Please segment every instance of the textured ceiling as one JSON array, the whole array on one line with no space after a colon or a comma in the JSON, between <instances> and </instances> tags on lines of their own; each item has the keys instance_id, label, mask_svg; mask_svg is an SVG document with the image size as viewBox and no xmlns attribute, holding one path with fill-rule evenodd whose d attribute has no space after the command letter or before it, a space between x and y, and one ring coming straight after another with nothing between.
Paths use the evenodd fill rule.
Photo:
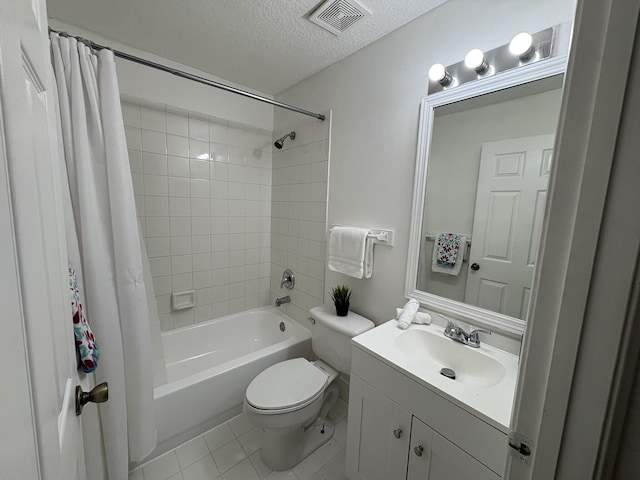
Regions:
<instances>
[{"instance_id":1,"label":"textured ceiling","mask_svg":"<svg viewBox=\"0 0 640 480\"><path fill-rule=\"evenodd\" d=\"M98 33L137 48L201 70L269 94L276 94L343 58L441 4L446 0L362 0L362 4L372 12L371 16L360 21L341 35L337 37L307 20L308 15L323 1L313 0L47 0L49 17Z\"/></svg>"}]
</instances>

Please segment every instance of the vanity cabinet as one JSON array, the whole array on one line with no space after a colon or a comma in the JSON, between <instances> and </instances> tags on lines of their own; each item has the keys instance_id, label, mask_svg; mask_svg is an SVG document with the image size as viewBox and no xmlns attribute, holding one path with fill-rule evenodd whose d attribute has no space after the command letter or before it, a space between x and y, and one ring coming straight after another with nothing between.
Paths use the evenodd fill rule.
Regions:
<instances>
[{"instance_id":1,"label":"vanity cabinet","mask_svg":"<svg viewBox=\"0 0 640 480\"><path fill-rule=\"evenodd\" d=\"M462 480L466 479L481 480L499 480L501 477L474 458L439 434L415 417L412 420L411 437L408 463L407 480Z\"/></svg>"},{"instance_id":2,"label":"vanity cabinet","mask_svg":"<svg viewBox=\"0 0 640 480\"><path fill-rule=\"evenodd\" d=\"M350 480L499 480L506 461L507 447L507 434L478 418L368 353L354 346L353 354L349 401L346 473Z\"/></svg>"}]
</instances>

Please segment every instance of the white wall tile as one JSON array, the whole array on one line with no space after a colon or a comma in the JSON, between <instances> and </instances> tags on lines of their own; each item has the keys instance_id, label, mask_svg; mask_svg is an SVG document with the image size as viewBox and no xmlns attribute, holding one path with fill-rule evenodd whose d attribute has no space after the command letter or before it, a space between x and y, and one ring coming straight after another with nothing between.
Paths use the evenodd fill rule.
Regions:
<instances>
[{"instance_id":1,"label":"white wall tile","mask_svg":"<svg viewBox=\"0 0 640 480\"><path fill-rule=\"evenodd\" d=\"M166 175L150 175L144 174L144 189L145 195L164 196L168 196L168 183Z\"/></svg>"},{"instance_id":2,"label":"white wall tile","mask_svg":"<svg viewBox=\"0 0 640 480\"><path fill-rule=\"evenodd\" d=\"M159 132L166 133L166 119L164 110L159 110L152 108L142 106L140 109L141 117L141 128L155 131Z\"/></svg>"},{"instance_id":3,"label":"white wall tile","mask_svg":"<svg viewBox=\"0 0 640 480\"><path fill-rule=\"evenodd\" d=\"M168 178L168 188L169 196L182 197L191 197L190 178L176 177L172 176Z\"/></svg>"},{"instance_id":4,"label":"white wall tile","mask_svg":"<svg viewBox=\"0 0 640 480\"><path fill-rule=\"evenodd\" d=\"M190 208L191 204L190 198L169 197L169 216L190 216L191 214Z\"/></svg>"},{"instance_id":5,"label":"white wall tile","mask_svg":"<svg viewBox=\"0 0 640 480\"><path fill-rule=\"evenodd\" d=\"M136 204L148 250L163 330L175 328L264 304L269 280L271 194L272 172L271 135L236 124L229 128L227 121L162 106L142 107L124 102L130 162L136 193ZM197 308L170 313L170 292L197 289Z\"/></svg>"},{"instance_id":6,"label":"white wall tile","mask_svg":"<svg viewBox=\"0 0 640 480\"><path fill-rule=\"evenodd\" d=\"M195 158L190 158L190 177L209 180L209 161Z\"/></svg>"},{"instance_id":7,"label":"white wall tile","mask_svg":"<svg viewBox=\"0 0 640 480\"><path fill-rule=\"evenodd\" d=\"M142 129L142 151L149 152L161 154L167 154L167 138L166 134L159 132L148 130Z\"/></svg>"},{"instance_id":8,"label":"white wall tile","mask_svg":"<svg viewBox=\"0 0 640 480\"><path fill-rule=\"evenodd\" d=\"M172 292L179 292L193 289L193 277L192 273L184 273L180 274L171 275Z\"/></svg>"},{"instance_id":9,"label":"white wall tile","mask_svg":"<svg viewBox=\"0 0 640 480\"><path fill-rule=\"evenodd\" d=\"M152 153L148 152L142 152L142 158L143 170L145 174L163 175L167 175L167 156L163 154Z\"/></svg>"},{"instance_id":10,"label":"white wall tile","mask_svg":"<svg viewBox=\"0 0 640 480\"><path fill-rule=\"evenodd\" d=\"M189 157L189 138L168 134L166 139L167 145L167 154L172 156L185 157Z\"/></svg>"},{"instance_id":11,"label":"white wall tile","mask_svg":"<svg viewBox=\"0 0 640 480\"><path fill-rule=\"evenodd\" d=\"M196 139L204 141L209 143L209 124L208 119L204 116L189 114L189 137L192 139Z\"/></svg>"},{"instance_id":12,"label":"white wall tile","mask_svg":"<svg viewBox=\"0 0 640 480\"><path fill-rule=\"evenodd\" d=\"M172 176L181 177L190 177L190 170L189 159L185 157L168 156L168 175Z\"/></svg>"},{"instance_id":13,"label":"white wall tile","mask_svg":"<svg viewBox=\"0 0 640 480\"><path fill-rule=\"evenodd\" d=\"M166 113L166 130L168 134L186 137L189 137L188 118L182 115L168 111Z\"/></svg>"},{"instance_id":14,"label":"white wall tile","mask_svg":"<svg viewBox=\"0 0 640 480\"><path fill-rule=\"evenodd\" d=\"M189 235L191 231L191 226L192 220L188 215L183 217L170 217L169 224L170 222L170 234L173 236L182 236Z\"/></svg>"}]
</instances>

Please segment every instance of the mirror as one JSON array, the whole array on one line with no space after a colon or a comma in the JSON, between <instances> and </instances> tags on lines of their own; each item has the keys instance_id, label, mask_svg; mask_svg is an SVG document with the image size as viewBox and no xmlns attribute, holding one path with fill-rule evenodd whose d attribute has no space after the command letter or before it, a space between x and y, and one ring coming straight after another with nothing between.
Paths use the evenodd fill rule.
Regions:
<instances>
[{"instance_id":1,"label":"mirror","mask_svg":"<svg viewBox=\"0 0 640 480\"><path fill-rule=\"evenodd\" d=\"M528 308L544 215L554 142L560 108L565 58L556 58L529 66L525 66L423 98L413 203L412 226L406 285L406 296L418 299L424 305L474 323L517 334L522 334ZM463 260L452 267L447 264L447 247L441 234L453 234Z\"/></svg>"}]
</instances>

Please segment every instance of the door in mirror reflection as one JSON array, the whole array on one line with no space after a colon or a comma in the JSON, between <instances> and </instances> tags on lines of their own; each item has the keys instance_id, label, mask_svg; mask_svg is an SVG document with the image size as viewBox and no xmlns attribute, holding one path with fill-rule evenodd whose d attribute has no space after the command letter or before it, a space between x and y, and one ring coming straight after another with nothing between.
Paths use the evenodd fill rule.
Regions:
<instances>
[{"instance_id":1,"label":"door in mirror reflection","mask_svg":"<svg viewBox=\"0 0 640 480\"><path fill-rule=\"evenodd\" d=\"M464 301L469 304L518 318L525 318L529 301L532 281L537 255L545 204L555 135L551 134L484 143L482 147L473 225L473 233Z\"/></svg>"}]
</instances>

